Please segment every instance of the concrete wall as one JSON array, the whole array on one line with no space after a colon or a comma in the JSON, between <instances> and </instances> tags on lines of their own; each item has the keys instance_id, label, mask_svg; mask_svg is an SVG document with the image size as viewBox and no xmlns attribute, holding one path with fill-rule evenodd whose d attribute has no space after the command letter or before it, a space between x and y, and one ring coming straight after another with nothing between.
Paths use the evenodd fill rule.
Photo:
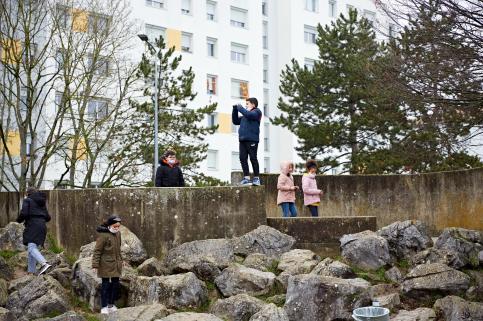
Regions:
<instances>
[{"instance_id":1,"label":"concrete wall","mask_svg":"<svg viewBox=\"0 0 483 321\"><path fill-rule=\"evenodd\" d=\"M433 234L447 227L455 226L479 230L483 230L483 168L470 170L422 174L418 175L351 175L329 176L321 175L317 177L317 185L325 192L319 210L320 216L376 216L378 228L392 223L399 220L418 219L426 223ZM281 217L281 210L276 204L278 174L263 174L261 178L265 187L265 196L267 217ZM310 216L309 211L303 207L303 197L301 192L297 192L297 207L301 216ZM232 181L238 182L242 173L232 173ZM296 185L301 186L301 175L294 175Z\"/></svg>"},{"instance_id":2,"label":"concrete wall","mask_svg":"<svg viewBox=\"0 0 483 321\"><path fill-rule=\"evenodd\" d=\"M78 253L80 246L95 240L96 234L95 229L102 219L113 213L120 215L124 224L140 238L150 255L160 256L169 249L184 242L200 239L232 237L242 235L262 224L266 224L265 207L259 205L264 203L263 187L238 188L234 187L213 187L211 188L158 188L112 189L60 190L48 190L48 208L53 220L49 224L49 229L57 238L62 246L72 253ZM17 218L20 200L18 193L0 193L0 226L4 226Z\"/></svg>"}]
</instances>

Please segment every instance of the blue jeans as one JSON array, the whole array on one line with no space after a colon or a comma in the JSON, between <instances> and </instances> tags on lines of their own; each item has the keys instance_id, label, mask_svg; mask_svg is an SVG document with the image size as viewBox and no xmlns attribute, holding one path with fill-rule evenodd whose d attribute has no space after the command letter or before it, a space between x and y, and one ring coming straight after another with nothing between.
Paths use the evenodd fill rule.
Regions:
<instances>
[{"instance_id":1,"label":"blue jeans","mask_svg":"<svg viewBox=\"0 0 483 321\"><path fill-rule=\"evenodd\" d=\"M28 243L28 272L32 273L36 273L37 272L36 267L36 263L38 262L42 265L46 263L45 259L38 249L37 245L34 243Z\"/></svg>"},{"instance_id":2,"label":"blue jeans","mask_svg":"<svg viewBox=\"0 0 483 321\"><path fill-rule=\"evenodd\" d=\"M292 202L284 202L280 204L283 213L283 217L296 217L297 215L297 211L294 203ZM289 214L290 211L290 216Z\"/></svg>"}]
</instances>

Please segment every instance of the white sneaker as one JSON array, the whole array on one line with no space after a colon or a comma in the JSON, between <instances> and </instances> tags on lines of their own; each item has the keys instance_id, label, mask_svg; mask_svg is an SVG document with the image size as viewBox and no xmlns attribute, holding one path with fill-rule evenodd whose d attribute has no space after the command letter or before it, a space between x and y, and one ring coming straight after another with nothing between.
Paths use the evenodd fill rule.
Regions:
<instances>
[{"instance_id":1,"label":"white sneaker","mask_svg":"<svg viewBox=\"0 0 483 321\"><path fill-rule=\"evenodd\" d=\"M104 307L103 309L102 307L100 313L103 314L109 314L110 311L108 307Z\"/></svg>"},{"instance_id":2,"label":"white sneaker","mask_svg":"<svg viewBox=\"0 0 483 321\"><path fill-rule=\"evenodd\" d=\"M41 268L38 274L39 276L46 272L50 267L51 269L51 265L47 263L44 263L41 267Z\"/></svg>"},{"instance_id":3,"label":"white sneaker","mask_svg":"<svg viewBox=\"0 0 483 321\"><path fill-rule=\"evenodd\" d=\"M114 305L110 307L108 307L110 313L117 311L119 309Z\"/></svg>"}]
</instances>

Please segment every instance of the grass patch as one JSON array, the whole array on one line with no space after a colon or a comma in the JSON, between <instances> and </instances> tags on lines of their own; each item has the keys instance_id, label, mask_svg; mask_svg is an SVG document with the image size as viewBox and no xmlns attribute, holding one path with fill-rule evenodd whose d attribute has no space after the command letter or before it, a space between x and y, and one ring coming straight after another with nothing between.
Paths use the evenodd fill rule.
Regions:
<instances>
[{"instance_id":1,"label":"grass patch","mask_svg":"<svg viewBox=\"0 0 483 321\"><path fill-rule=\"evenodd\" d=\"M83 314L84 318L88 321L101 321L101 319L100 319L96 316L92 314L88 314L87 313Z\"/></svg>"},{"instance_id":2,"label":"grass patch","mask_svg":"<svg viewBox=\"0 0 483 321\"><path fill-rule=\"evenodd\" d=\"M385 277L385 273L386 271L384 267L382 267L374 271L367 271L356 267L352 267L353 270L359 278L362 278L372 283L390 283L390 281Z\"/></svg>"},{"instance_id":3,"label":"grass patch","mask_svg":"<svg viewBox=\"0 0 483 321\"><path fill-rule=\"evenodd\" d=\"M256 296L256 298L257 298L266 302L267 302L267 299L276 295L285 294L286 290L282 287L284 286L278 282L275 282L274 285L271 290L267 294Z\"/></svg>"},{"instance_id":4,"label":"grass patch","mask_svg":"<svg viewBox=\"0 0 483 321\"><path fill-rule=\"evenodd\" d=\"M410 264L408 260L407 259L403 259L396 263L396 265L400 268L404 269L408 269L410 268Z\"/></svg>"},{"instance_id":5,"label":"grass patch","mask_svg":"<svg viewBox=\"0 0 483 321\"><path fill-rule=\"evenodd\" d=\"M77 257L73 255L69 254L65 254L66 259L68 263L72 266L77 260Z\"/></svg>"},{"instance_id":6,"label":"grass patch","mask_svg":"<svg viewBox=\"0 0 483 321\"><path fill-rule=\"evenodd\" d=\"M18 253L19 253L18 251L6 250L0 250L0 256L6 260L8 260L13 257Z\"/></svg>"},{"instance_id":7,"label":"grass patch","mask_svg":"<svg viewBox=\"0 0 483 321\"><path fill-rule=\"evenodd\" d=\"M208 290L211 291L216 290L216 286L213 282L207 281L205 283L206 285Z\"/></svg>"},{"instance_id":8,"label":"grass patch","mask_svg":"<svg viewBox=\"0 0 483 321\"><path fill-rule=\"evenodd\" d=\"M210 307L214 301L210 299L206 300L201 306L197 307L177 309L176 308L177 312L187 312L202 313L206 313L208 312Z\"/></svg>"},{"instance_id":9,"label":"grass patch","mask_svg":"<svg viewBox=\"0 0 483 321\"><path fill-rule=\"evenodd\" d=\"M267 272L270 272L278 276L282 271L278 269L278 267L279 261L275 260L274 260L271 265L272 266L267 267Z\"/></svg>"},{"instance_id":10,"label":"grass patch","mask_svg":"<svg viewBox=\"0 0 483 321\"><path fill-rule=\"evenodd\" d=\"M44 315L45 317L49 318L53 318L63 314L63 313L57 310L52 310L54 311L51 311Z\"/></svg>"},{"instance_id":11,"label":"grass patch","mask_svg":"<svg viewBox=\"0 0 483 321\"><path fill-rule=\"evenodd\" d=\"M53 253L58 254L62 253L64 250L58 243L56 238L51 234L49 233L47 236L47 238L49 246L48 250Z\"/></svg>"}]
</instances>

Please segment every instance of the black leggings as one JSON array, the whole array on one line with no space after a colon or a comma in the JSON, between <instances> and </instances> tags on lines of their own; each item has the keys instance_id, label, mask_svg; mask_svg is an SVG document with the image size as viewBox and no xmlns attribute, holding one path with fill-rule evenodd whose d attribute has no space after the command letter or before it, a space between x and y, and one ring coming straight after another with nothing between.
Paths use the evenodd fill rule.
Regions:
<instances>
[{"instance_id":1,"label":"black leggings","mask_svg":"<svg viewBox=\"0 0 483 321\"><path fill-rule=\"evenodd\" d=\"M244 175L245 176L249 176L249 172L248 157L249 156L253 169L254 174L255 178L259 176L259 165L257 157L258 142L241 141L239 143L239 155L240 161Z\"/></svg>"},{"instance_id":2,"label":"black leggings","mask_svg":"<svg viewBox=\"0 0 483 321\"><path fill-rule=\"evenodd\" d=\"M103 308L108 306L109 305L113 305L116 300L118 299L119 290L120 286L119 277L114 277L112 278L102 278L101 297L101 305Z\"/></svg>"},{"instance_id":3,"label":"black leggings","mask_svg":"<svg viewBox=\"0 0 483 321\"><path fill-rule=\"evenodd\" d=\"M308 207L311 213L312 217L318 217L318 206L309 205L306 207Z\"/></svg>"}]
</instances>

